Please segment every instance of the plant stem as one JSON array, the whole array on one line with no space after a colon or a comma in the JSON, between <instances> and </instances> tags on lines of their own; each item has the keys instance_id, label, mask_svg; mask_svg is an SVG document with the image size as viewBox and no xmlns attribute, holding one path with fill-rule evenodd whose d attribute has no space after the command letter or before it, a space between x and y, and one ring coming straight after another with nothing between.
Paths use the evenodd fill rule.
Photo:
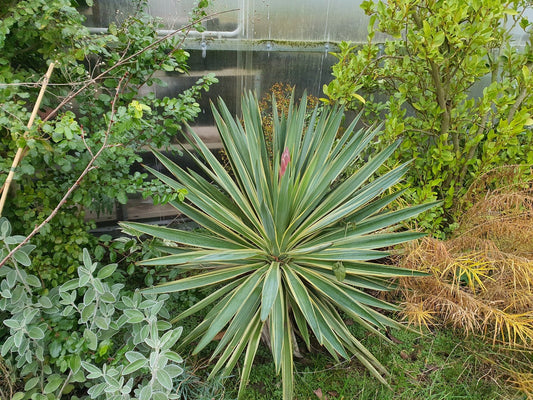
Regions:
<instances>
[{"instance_id":1,"label":"plant stem","mask_svg":"<svg viewBox=\"0 0 533 400\"><path fill-rule=\"evenodd\" d=\"M8 175L5 182L3 186L2 196L0 199L0 216L1 216L7 197L8 191L11 183L13 179L15 170L18 165L24 154L25 146L18 148ZM31 115L27 125L27 130L24 135L24 137L27 137L29 131L32 126L37 115L38 110L42 101L45 91L55 65L53 61L49 66L48 70L45 75L43 81L38 97L36 101Z\"/></svg>"},{"instance_id":2,"label":"plant stem","mask_svg":"<svg viewBox=\"0 0 533 400\"><path fill-rule=\"evenodd\" d=\"M69 373L63 384L60 389L58 393L57 400L60 400L62 396L63 391L68 383L73 373L71 368L69 372Z\"/></svg>"},{"instance_id":3,"label":"plant stem","mask_svg":"<svg viewBox=\"0 0 533 400\"><path fill-rule=\"evenodd\" d=\"M469 152L466 158L459 176L457 182L463 182L467 172L468 166L468 162L473 158L478 147L480 142L478 142L470 148ZM480 125L476 133L475 137L476 137L483 133L485 129L489 115L488 111L483 117Z\"/></svg>"},{"instance_id":4,"label":"plant stem","mask_svg":"<svg viewBox=\"0 0 533 400\"><path fill-rule=\"evenodd\" d=\"M530 94L528 89L527 88L523 88L523 89L520 93L515 102L510 108L507 121L509 122L510 124L515 114L518 110L523 102L529 94Z\"/></svg>"},{"instance_id":5,"label":"plant stem","mask_svg":"<svg viewBox=\"0 0 533 400\"><path fill-rule=\"evenodd\" d=\"M233 9L212 14L184 26L178 30L176 30L164 36L153 43L131 55L121 60L106 70L95 77L85 82L81 87L70 94L63 99L58 106L51 111L43 120L44 123L51 118L66 104L90 86L95 83L100 79L106 76L110 72L121 66L148 50L157 46L164 41L174 36L184 30L190 30L196 23L209 20L221 14L235 11L238 9Z\"/></svg>"},{"instance_id":6,"label":"plant stem","mask_svg":"<svg viewBox=\"0 0 533 400\"><path fill-rule=\"evenodd\" d=\"M116 112L115 106L124 80L127 75L124 75L121 79L116 89L116 92L113 100L111 104L111 112L108 127L101 147L92 157L85 168L79 176L76 181L68 190L58 204L45 220L35 227L31 233L19 244L10 251L5 258L0 261L0 268L11 258L16 251L29 242L29 240L39 232L42 228L44 226L49 223L52 219L59 211L73 192L77 189L81 182L88 173L95 168L94 164L104 150L109 147L108 142L111 129L114 123L114 116Z\"/></svg>"}]
</instances>

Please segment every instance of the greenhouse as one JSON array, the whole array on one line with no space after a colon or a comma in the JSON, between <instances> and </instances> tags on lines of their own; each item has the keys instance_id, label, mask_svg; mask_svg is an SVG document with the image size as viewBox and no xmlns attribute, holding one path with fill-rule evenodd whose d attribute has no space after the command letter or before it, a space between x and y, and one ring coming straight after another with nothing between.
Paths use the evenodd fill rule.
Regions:
<instances>
[{"instance_id":1,"label":"greenhouse","mask_svg":"<svg viewBox=\"0 0 533 400\"><path fill-rule=\"evenodd\" d=\"M0 2L0 400L332 399L533 399L533 8L528 0L355 0L28 0Z\"/></svg>"}]
</instances>

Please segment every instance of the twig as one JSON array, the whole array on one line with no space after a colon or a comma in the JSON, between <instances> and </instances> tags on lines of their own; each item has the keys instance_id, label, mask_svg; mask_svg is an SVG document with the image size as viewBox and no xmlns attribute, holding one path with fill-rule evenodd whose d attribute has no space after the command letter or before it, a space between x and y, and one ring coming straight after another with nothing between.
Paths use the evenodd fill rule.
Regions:
<instances>
[{"instance_id":1,"label":"twig","mask_svg":"<svg viewBox=\"0 0 533 400\"><path fill-rule=\"evenodd\" d=\"M60 400L62 396L62 394L66 386L69 382L73 374L73 370L71 368L69 372L69 373L63 384L58 392L59 393L58 400Z\"/></svg>"},{"instance_id":2,"label":"twig","mask_svg":"<svg viewBox=\"0 0 533 400\"><path fill-rule=\"evenodd\" d=\"M82 140L83 140L85 146L89 153L90 153L91 157L94 157L92 150L88 144L85 138L85 136L83 126L80 125L81 135Z\"/></svg>"},{"instance_id":3,"label":"twig","mask_svg":"<svg viewBox=\"0 0 533 400\"><path fill-rule=\"evenodd\" d=\"M155 41L155 42L120 61L95 77L87 81L82 87L65 97L56 108L51 111L43 120L44 123L51 118L66 104L87 88L112 71L138 56L148 50L159 45L162 42L176 35L184 30L188 30L199 22L209 20L219 15L230 12L236 11L238 9L233 9L212 14L184 26L178 30L172 32Z\"/></svg>"},{"instance_id":4,"label":"twig","mask_svg":"<svg viewBox=\"0 0 533 400\"><path fill-rule=\"evenodd\" d=\"M26 146L18 148L11 167L3 187L2 197L0 199L0 216L1 216L7 197L10 185L13 179L15 170L23 156L23 154ZM38 97L36 101L31 115L27 125L27 130L23 136L26 137L29 131L32 126L35 119L46 89L48 83L55 65L53 61L49 66L48 70L45 75Z\"/></svg>"},{"instance_id":5,"label":"twig","mask_svg":"<svg viewBox=\"0 0 533 400\"><path fill-rule=\"evenodd\" d=\"M9 252L5 258L0 263L0 268L23 246L28 243L30 239L34 236L47 224L48 224L66 202L70 196L77 188L86 175L92 170L96 168L94 164L98 158L106 148L113 146L108 144L111 129L114 123L114 117L116 112L115 107L123 82L127 75L126 73L121 79L116 89L116 92L111 104L111 112L108 127L105 133L102 145L98 151L94 154L89 162L76 181L68 190L58 204L46 219L34 228L32 232L19 244Z\"/></svg>"}]
</instances>

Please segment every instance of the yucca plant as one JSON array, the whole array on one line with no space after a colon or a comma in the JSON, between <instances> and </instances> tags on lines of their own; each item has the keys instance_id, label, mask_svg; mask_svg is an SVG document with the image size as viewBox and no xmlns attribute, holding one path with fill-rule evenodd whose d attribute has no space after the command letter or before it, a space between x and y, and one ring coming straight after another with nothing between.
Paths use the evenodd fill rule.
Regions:
<instances>
[{"instance_id":1,"label":"yucca plant","mask_svg":"<svg viewBox=\"0 0 533 400\"><path fill-rule=\"evenodd\" d=\"M396 310L395 306L372 296L366 290L389 290L392 277L417 275L413 271L372 262L388 255L381 249L420 237L418 232L384 230L433 206L421 205L397 211L382 211L402 193L383 194L399 181L409 166L403 165L369 182L375 172L397 147L397 142L377 154L355 173L343 180L339 179L348 167L352 167L365 148L377 134L378 128L354 131L357 121L353 121L339 140L337 136L343 117L343 109L331 108L306 118L305 96L299 106L292 103L286 116L274 115L273 140L273 160L268 157L257 99L249 93L242 101L242 123L234 118L223 102L213 112L231 167L230 175L194 132L189 133L198 154L192 156L202 173L184 169L156 151L156 156L177 180L172 179L156 171L150 171L175 190L187 188L187 203L172 203L181 212L203 227L204 231L194 232L129 222L121 225L130 233L150 235L178 245L163 248L169 255L141 262L147 266L168 265L187 271L201 271L194 275L147 289L151 293L168 293L209 286L215 287L211 294L175 318L176 322L207 307L212 307L202 322L181 343L185 345L197 341L194 353L199 352L218 335L223 335L211 357L216 363L210 375L228 376L244 351L239 394L246 384L263 331L268 331L269 343L277 372L282 374L284 399L291 399L293 388L293 353L298 340L310 349L312 335L337 359L355 356L381 381L386 384L386 370L349 330L343 320L347 316L376 334L388 327L397 327L398 323L376 310Z\"/></svg>"}]
</instances>

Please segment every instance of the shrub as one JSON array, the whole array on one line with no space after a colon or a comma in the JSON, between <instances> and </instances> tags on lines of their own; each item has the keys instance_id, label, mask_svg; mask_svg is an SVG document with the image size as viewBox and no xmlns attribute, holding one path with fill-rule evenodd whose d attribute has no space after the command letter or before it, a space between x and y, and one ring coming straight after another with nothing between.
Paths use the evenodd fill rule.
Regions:
<instances>
[{"instance_id":1,"label":"shrub","mask_svg":"<svg viewBox=\"0 0 533 400\"><path fill-rule=\"evenodd\" d=\"M129 222L121 224L127 233L146 234L168 241L167 256L141 262L142 265L170 265L182 271L197 270L201 272L145 290L152 294L174 292L214 285L214 292L176 317L176 322L208 306L212 307L202 322L182 341L182 345L199 340L194 352L199 352L218 335L222 337L211 356L211 360L218 359L210 376L214 377L223 369L222 376L228 376L244 351L240 388L246 385L261 335L267 332L276 370L282 373L284 399L292 399L293 379L293 353L300 345L296 333L309 350L312 335L337 359L353 354L384 384L386 371L379 362L346 327L341 311L373 332L400 325L375 309L395 310L395 306L367 294L364 289L390 290L390 277L414 275L412 271L371 262L387 255L387 251L375 250L423 236L409 231L395 232L386 228L430 208L433 204L417 206L397 211L386 211L387 205L402 193L378 197L399 181L408 168L407 163L371 181L373 174L397 147L397 142L377 154L349 178L340 183L336 180L359 156L378 131L374 128L353 133L357 120L352 123L340 139L336 138L343 116L343 110L336 108L313 114L307 125L305 96L299 106L291 103L286 116L277 114L274 105L272 149L273 158L269 158L257 100L250 94L242 100L242 124L233 118L223 102L213 111L231 167L231 176L193 131L190 142L198 149L198 155L191 155L202 174L192 170L186 171L158 152L154 153L177 180L152 170L165 183L178 191L184 184L188 189L187 203L173 203L176 208L205 228L205 232L193 232Z\"/></svg>"},{"instance_id":2,"label":"shrub","mask_svg":"<svg viewBox=\"0 0 533 400\"><path fill-rule=\"evenodd\" d=\"M379 142L385 146L399 138L403 139L400 149L391 159L390 166L414 158L414 168L407 174L406 185L410 187L408 198L415 203L438 199L444 200L442 208L436 208L423 215L419 222L435 232L450 231L462 211L461 199L475 179L494 168L508 164L532 164L533 160L533 147L531 131L533 108L531 62L531 23L523 16L530 2L520 0L504 2L498 0L466 2L460 0L442 1L423 1L402 0L394 2L364 1L361 6L370 17L368 43L358 48L347 43L341 44L337 64L333 66L334 80L323 89L331 102L339 102L353 109L363 109L367 123L385 119L384 135ZM527 38L526 46L513 42L512 34ZM382 43L375 39L379 32Z\"/></svg>"},{"instance_id":3,"label":"shrub","mask_svg":"<svg viewBox=\"0 0 533 400\"><path fill-rule=\"evenodd\" d=\"M113 276L118 264L99 265L92 261L87 249L83 250L83 264L76 269L78 277L50 290L43 288L38 278L25 270L31 263L31 252L35 246L28 244L15 253L9 264L0 268L0 309L4 316L3 323L9 330L1 329L3 340L1 350L2 361L11 372L12 385L11 394L13 400L31 399L44 400L60 399L65 394L71 399L177 399L175 379L182 373L182 358L172 349L180 337L182 328L172 328L166 317L165 301L169 295L143 295L138 291L132 294L126 293L122 284L113 284ZM11 225L3 217L0 221L0 257L4 257L13 245L21 242L25 237L11 234Z\"/></svg>"},{"instance_id":4,"label":"shrub","mask_svg":"<svg viewBox=\"0 0 533 400\"><path fill-rule=\"evenodd\" d=\"M74 274L84 247L94 248L97 242L88 232L95 224L84 220L86 209L99 213L111 209L116 202L125 204L129 194L144 191L157 197L168 197L159 191L160 186L150 183L147 175L134 171L133 165L142 159L138 152L143 146L168 147L181 132L183 123L194 119L201 110L196 99L216 81L212 74L200 79L190 88L172 98L156 98L154 94L141 95L139 88L165 84L153 75L159 71L180 73L187 70L188 53L181 48L181 42L177 37L159 38L156 31L161 27L161 22L143 13L144 1L139 1L138 13L127 18L120 24L112 24L106 35L90 35L72 1L27 0L2 4L0 8L0 86L0 144L0 168L8 172L17 149L24 149L24 156L18 167L3 214L10 219L16 232L25 235L48 216L106 139L109 145L55 218L43 230L44 235L35 237L32 268L39 277L53 285L60 284ZM35 123L29 131L25 126L30 116L29 107L35 103L40 80L50 62L55 62L56 66ZM0 184L4 184L5 175L1 175Z\"/></svg>"}]
</instances>

